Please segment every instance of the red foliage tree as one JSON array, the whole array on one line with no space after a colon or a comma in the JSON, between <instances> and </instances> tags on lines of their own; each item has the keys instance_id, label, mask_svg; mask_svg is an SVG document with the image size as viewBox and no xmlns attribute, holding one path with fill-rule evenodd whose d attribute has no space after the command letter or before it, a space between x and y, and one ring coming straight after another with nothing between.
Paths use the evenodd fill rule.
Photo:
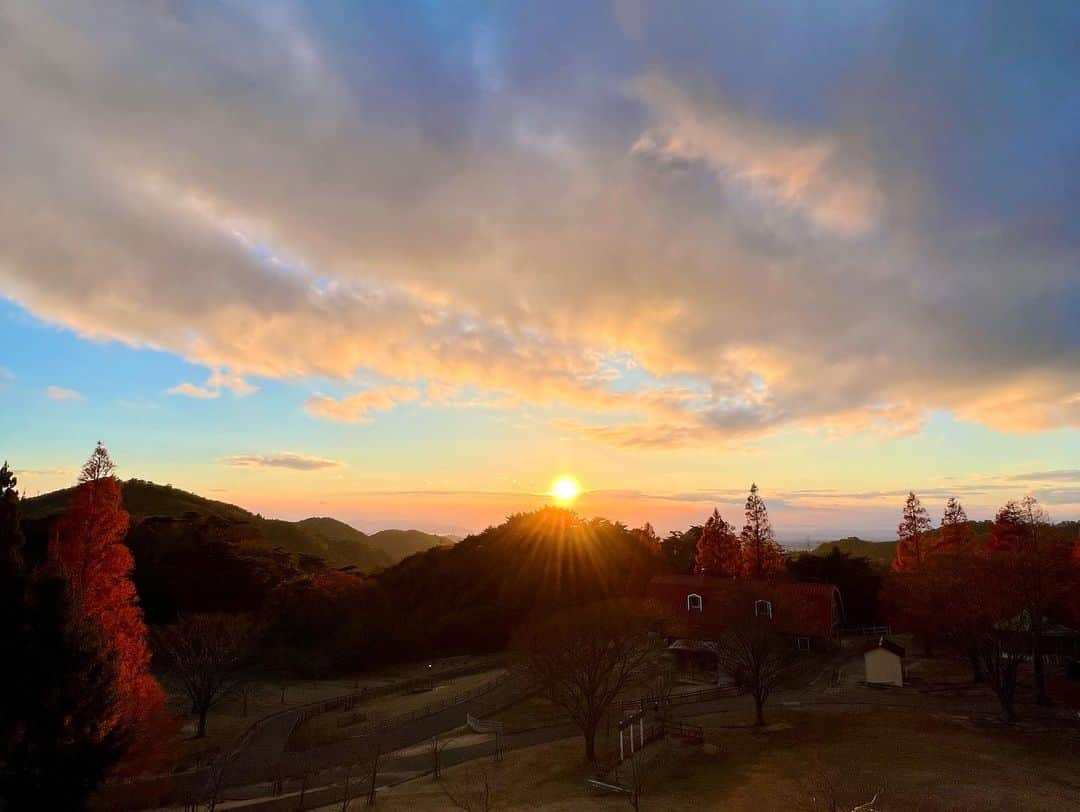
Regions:
<instances>
[{"instance_id":1,"label":"red foliage tree","mask_svg":"<svg viewBox=\"0 0 1080 812\"><path fill-rule=\"evenodd\" d=\"M130 518L122 506L122 485L113 475L114 467L104 446L100 442L83 468L67 511L57 523L49 554L64 577L76 612L83 622L96 625L116 657L119 697L112 726L122 728L128 737L129 747L118 772L133 774L159 765L165 755L162 746L173 726L166 711L164 691L150 672L150 654L147 642L147 631L131 575L134 560L123 542Z\"/></svg>"},{"instance_id":2,"label":"red foliage tree","mask_svg":"<svg viewBox=\"0 0 1080 812\"><path fill-rule=\"evenodd\" d=\"M1050 704L1046 689L1042 648L1044 620L1049 609L1065 600L1067 593L1075 589L1070 545L1056 534L1045 512L1033 496L1027 496L1019 502L1011 501L999 510L991 529L989 547L993 553L1007 561L1023 598L1026 612L1038 704Z\"/></svg>"},{"instance_id":3,"label":"red foliage tree","mask_svg":"<svg viewBox=\"0 0 1080 812\"><path fill-rule=\"evenodd\" d=\"M694 573L700 575L706 575L718 577L735 578L740 575L742 568L742 549L740 540L733 527L720 516L719 511L715 509L705 524L697 543Z\"/></svg>"},{"instance_id":4,"label":"red foliage tree","mask_svg":"<svg viewBox=\"0 0 1080 812\"><path fill-rule=\"evenodd\" d=\"M964 508L956 498L950 497L946 504L941 524L939 543L935 551L951 554L971 554L975 552L974 548L975 544L974 535Z\"/></svg>"},{"instance_id":5,"label":"red foliage tree","mask_svg":"<svg viewBox=\"0 0 1080 812\"><path fill-rule=\"evenodd\" d=\"M742 550L742 573L745 578L755 579L774 577L783 573L785 569L782 549L774 537L765 503L759 495L757 485L753 483L745 505L745 523L740 535Z\"/></svg>"},{"instance_id":6,"label":"red foliage tree","mask_svg":"<svg viewBox=\"0 0 1080 812\"><path fill-rule=\"evenodd\" d=\"M918 497L912 491L906 500L902 515L902 520L897 529L898 541L892 568L894 572L915 572L921 570L930 551L929 538L931 530L930 518Z\"/></svg>"}]
</instances>

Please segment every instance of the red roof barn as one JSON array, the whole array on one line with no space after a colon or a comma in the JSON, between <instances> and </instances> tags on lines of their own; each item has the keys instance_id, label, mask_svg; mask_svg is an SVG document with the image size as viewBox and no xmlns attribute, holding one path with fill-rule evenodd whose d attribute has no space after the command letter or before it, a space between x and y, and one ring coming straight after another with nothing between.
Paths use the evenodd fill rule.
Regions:
<instances>
[{"instance_id":1,"label":"red roof barn","mask_svg":"<svg viewBox=\"0 0 1080 812\"><path fill-rule=\"evenodd\" d=\"M842 617L842 602L838 589L830 584L792 582L788 581L749 581L701 576L655 576L648 585L648 595L667 609L672 620L684 623L689 630L698 632L705 636L714 636L737 619L765 615L771 618L779 632L799 637L826 638L834 636Z\"/></svg>"}]
</instances>

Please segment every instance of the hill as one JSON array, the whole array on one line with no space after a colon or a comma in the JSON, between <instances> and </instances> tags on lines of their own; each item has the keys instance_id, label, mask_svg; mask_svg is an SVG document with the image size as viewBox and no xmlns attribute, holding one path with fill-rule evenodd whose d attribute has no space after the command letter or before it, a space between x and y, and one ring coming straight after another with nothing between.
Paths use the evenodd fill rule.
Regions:
<instances>
[{"instance_id":1,"label":"hill","mask_svg":"<svg viewBox=\"0 0 1080 812\"><path fill-rule=\"evenodd\" d=\"M279 548L296 556L315 556L331 567L353 567L365 572L389 566L412 553L447 543L443 537L412 530L388 530L370 536L340 521L326 517L311 518L296 522L264 518L235 505L210 499L167 485L133 479L125 482L123 490L124 508L131 514L133 531L147 519L186 519L204 523L209 520L229 526L231 536L242 538L246 547L269 550ZM24 500L21 507L22 518L29 521L42 521L58 516L66 509L73 489L69 488Z\"/></svg>"},{"instance_id":2,"label":"hill","mask_svg":"<svg viewBox=\"0 0 1080 812\"><path fill-rule=\"evenodd\" d=\"M567 510L549 507L531 513L515 514L502 523L454 544L420 552L373 576L369 598L381 600L378 618L368 624L380 630L371 644L386 647L391 658L441 654L458 651L489 651L504 647L515 629L533 613L617 597L643 598L650 576L667 570L657 546L645 543L624 526L601 519L586 520Z\"/></svg>"},{"instance_id":3,"label":"hill","mask_svg":"<svg viewBox=\"0 0 1080 812\"><path fill-rule=\"evenodd\" d=\"M823 542L804 554L818 556L828 556L835 547L850 556L858 558L867 558L873 565L887 567L891 564L896 552L896 541L870 541L853 536L846 538Z\"/></svg>"},{"instance_id":4,"label":"hill","mask_svg":"<svg viewBox=\"0 0 1080 812\"><path fill-rule=\"evenodd\" d=\"M891 564L896 552L897 541L870 541L854 536L821 543L805 554L819 556L828 556L835 547L851 556L866 558L877 568L888 568ZM977 543L985 542L990 532L992 521L972 521L968 524ZM931 548L937 542L940 532L940 528L931 530L927 537L927 541ZM1056 526L1064 529L1062 532L1067 533L1071 523L1063 523Z\"/></svg>"},{"instance_id":5,"label":"hill","mask_svg":"<svg viewBox=\"0 0 1080 812\"><path fill-rule=\"evenodd\" d=\"M395 563L417 553L436 547L451 545L457 541L452 537L434 535L413 529L408 530L388 529L371 534L366 537L367 543L376 549L385 553Z\"/></svg>"}]
</instances>

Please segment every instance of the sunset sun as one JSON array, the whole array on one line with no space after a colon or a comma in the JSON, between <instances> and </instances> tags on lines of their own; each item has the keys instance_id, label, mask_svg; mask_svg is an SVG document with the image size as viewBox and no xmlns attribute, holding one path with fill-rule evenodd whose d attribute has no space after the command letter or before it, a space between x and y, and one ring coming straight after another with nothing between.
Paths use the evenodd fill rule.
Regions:
<instances>
[{"instance_id":1,"label":"sunset sun","mask_svg":"<svg viewBox=\"0 0 1080 812\"><path fill-rule=\"evenodd\" d=\"M577 481L571 477L558 477L553 483L549 493L559 502L563 504L572 504L581 493L581 489Z\"/></svg>"}]
</instances>

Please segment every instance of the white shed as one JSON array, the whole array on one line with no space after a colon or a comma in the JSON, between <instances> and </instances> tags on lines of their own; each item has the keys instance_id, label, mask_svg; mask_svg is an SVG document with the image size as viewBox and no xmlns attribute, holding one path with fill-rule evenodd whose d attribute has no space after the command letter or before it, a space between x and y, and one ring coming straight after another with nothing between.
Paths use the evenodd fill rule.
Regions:
<instances>
[{"instance_id":1,"label":"white shed","mask_svg":"<svg viewBox=\"0 0 1080 812\"><path fill-rule=\"evenodd\" d=\"M882 637L864 649L865 682L869 684L893 685L902 688L904 675L903 660L905 649L898 644Z\"/></svg>"}]
</instances>

